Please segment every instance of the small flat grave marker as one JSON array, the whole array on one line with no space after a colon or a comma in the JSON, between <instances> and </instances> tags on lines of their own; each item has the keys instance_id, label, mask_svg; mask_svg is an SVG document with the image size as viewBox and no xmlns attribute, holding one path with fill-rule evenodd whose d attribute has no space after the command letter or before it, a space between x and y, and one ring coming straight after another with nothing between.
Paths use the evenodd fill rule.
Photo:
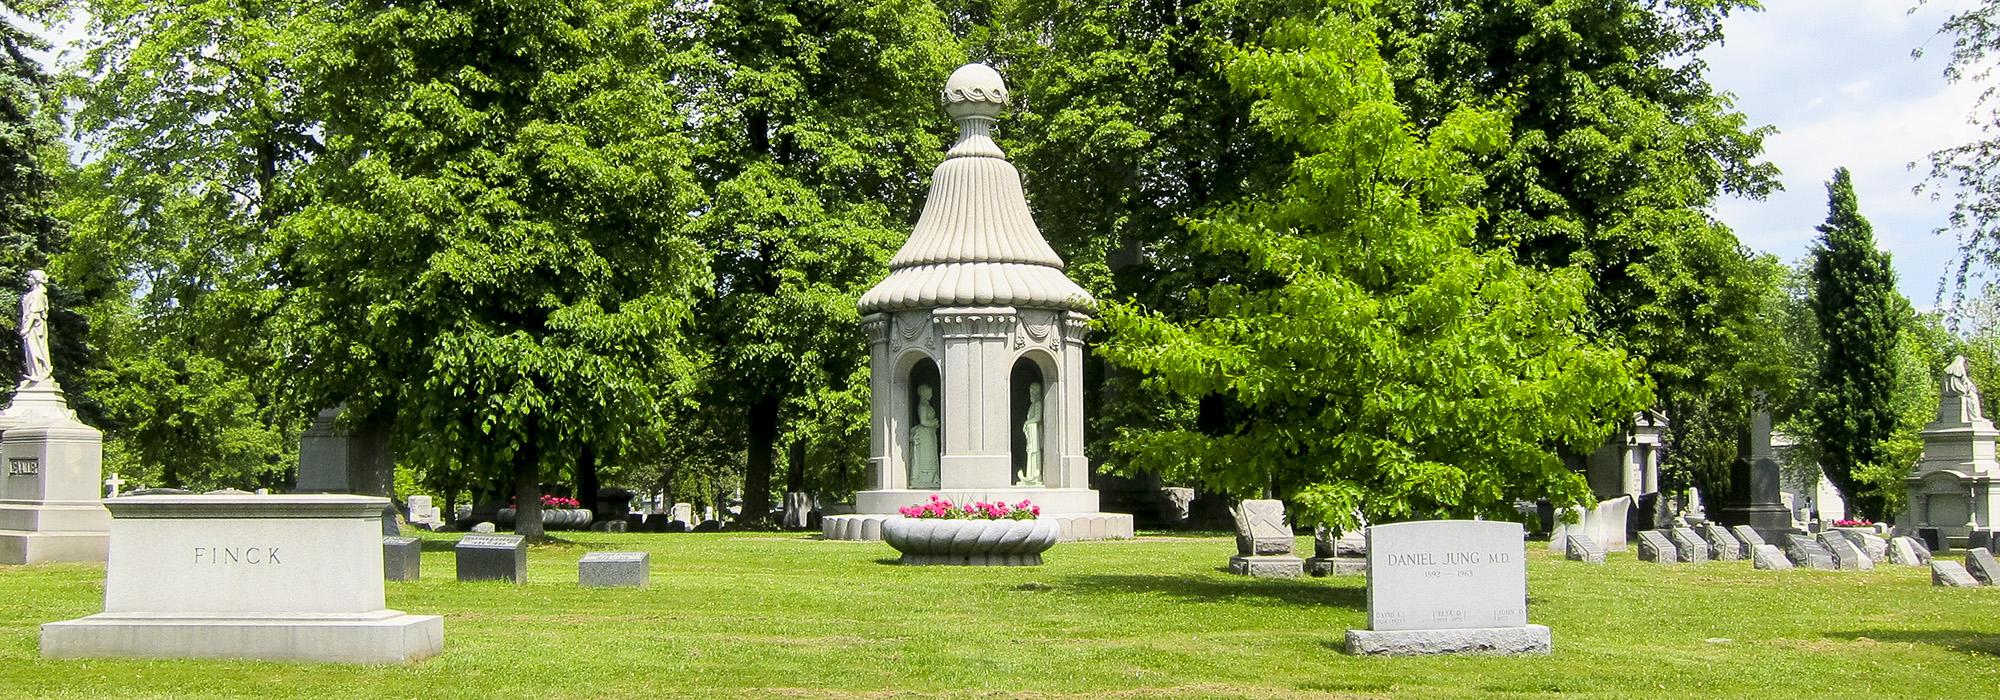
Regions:
<instances>
[{"instance_id":1,"label":"small flat grave marker","mask_svg":"<svg viewBox=\"0 0 2000 700\"><path fill-rule=\"evenodd\" d=\"M412 581L419 579L421 570L421 542L417 537L386 537L382 538L383 550L384 574L385 580Z\"/></svg>"},{"instance_id":2,"label":"small flat grave marker","mask_svg":"<svg viewBox=\"0 0 2000 700\"><path fill-rule=\"evenodd\" d=\"M1740 542L1730 533L1724 529L1712 523L1704 523L1699 531L1709 548L1712 559L1719 561L1736 561L1743 558L1744 549Z\"/></svg>"},{"instance_id":3,"label":"small flat grave marker","mask_svg":"<svg viewBox=\"0 0 2000 700\"><path fill-rule=\"evenodd\" d=\"M1548 627L1527 624L1524 528L1520 524L1494 521L1421 521L1371 526L1367 531L1368 630L1348 630L1346 649L1353 655L1388 655L1471 653L1504 654L1547 654L1552 646Z\"/></svg>"},{"instance_id":4,"label":"small flat grave marker","mask_svg":"<svg viewBox=\"0 0 2000 700\"><path fill-rule=\"evenodd\" d=\"M1757 546L1768 544L1755 530L1747 525L1735 525L1730 527L1730 531L1739 541L1746 552L1753 552Z\"/></svg>"},{"instance_id":5,"label":"small flat grave marker","mask_svg":"<svg viewBox=\"0 0 2000 700\"><path fill-rule=\"evenodd\" d=\"M1605 560L1605 553L1587 536L1580 534L1571 534L1566 537L1566 558L1571 561L1578 561L1595 564L1603 564Z\"/></svg>"},{"instance_id":6,"label":"small flat grave marker","mask_svg":"<svg viewBox=\"0 0 2000 700\"><path fill-rule=\"evenodd\" d=\"M1678 551L1672 542L1662 533L1656 530L1647 530L1639 533L1639 560L1663 564L1670 564L1679 560Z\"/></svg>"},{"instance_id":7,"label":"small flat grave marker","mask_svg":"<svg viewBox=\"0 0 2000 700\"><path fill-rule=\"evenodd\" d=\"M467 535L455 545L457 580L462 582L490 580L503 580L522 585L526 583L526 543L523 537L516 535Z\"/></svg>"},{"instance_id":8,"label":"small flat grave marker","mask_svg":"<svg viewBox=\"0 0 2000 700\"><path fill-rule=\"evenodd\" d=\"M1918 554L1912 538L1906 537L1897 537L1890 541L1887 558L1890 563L1905 566L1923 566L1928 563Z\"/></svg>"},{"instance_id":9,"label":"small flat grave marker","mask_svg":"<svg viewBox=\"0 0 2000 700\"><path fill-rule=\"evenodd\" d=\"M1873 570L1872 560L1847 536L1837 533L1821 533L1818 542L1830 552L1838 569L1850 571Z\"/></svg>"},{"instance_id":10,"label":"small flat grave marker","mask_svg":"<svg viewBox=\"0 0 2000 700\"><path fill-rule=\"evenodd\" d=\"M1680 562L1698 564L1709 560L1710 554L1707 543L1691 527L1678 527L1668 531L1668 536L1678 552Z\"/></svg>"},{"instance_id":11,"label":"small flat grave marker","mask_svg":"<svg viewBox=\"0 0 2000 700\"><path fill-rule=\"evenodd\" d=\"M1933 559L1930 563L1933 585L1943 587L1979 587L1981 583L1969 573L1966 568L1957 562L1939 559Z\"/></svg>"},{"instance_id":12,"label":"small flat grave marker","mask_svg":"<svg viewBox=\"0 0 2000 700\"><path fill-rule=\"evenodd\" d=\"M2000 563L1996 563L1994 556L1985 547L1978 547L1967 551L1964 568L1983 585L1991 586L1996 584L1996 580L2000 578Z\"/></svg>"},{"instance_id":13,"label":"small flat grave marker","mask_svg":"<svg viewBox=\"0 0 2000 700\"><path fill-rule=\"evenodd\" d=\"M649 554L645 552L588 552L579 560L579 585L603 587L628 587L647 588L649 584Z\"/></svg>"},{"instance_id":14,"label":"small flat grave marker","mask_svg":"<svg viewBox=\"0 0 2000 700\"><path fill-rule=\"evenodd\" d=\"M1794 568L1793 564L1777 546L1768 544L1761 544L1753 548L1753 565L1756 570L1789 570Z\"/></svg>"},{"instance_id":15,"label":"small flat grave marker","mask_svg":"<svg viewBox=\"0 0 2000 700\"><path fill-rule=\"evenodd\" d=\"M1832 553L1819 543L1806 536L1793 534L1787 536L1788 544L1786 554L1797 567L1824 570L1838 570Z\"/></svg>"}]
</instances>

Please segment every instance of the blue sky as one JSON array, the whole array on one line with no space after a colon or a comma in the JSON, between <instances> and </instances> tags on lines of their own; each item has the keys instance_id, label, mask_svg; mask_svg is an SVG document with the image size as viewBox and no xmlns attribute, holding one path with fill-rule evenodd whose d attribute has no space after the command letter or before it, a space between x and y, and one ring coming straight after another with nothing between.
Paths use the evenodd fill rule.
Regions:
<instances>
[{"instance_id":1,"label":"blue sky","mask_svg":"<svg viewBox=\"0 0 2000 700\"><path fill-rule=\"evenodd\" d=\"M1838 165L1851 169L1863 214L1872 221L1879 244L1892 253L1902 291L1921 309L1935 306L1939 284L1955 257L1955 240L1932 232L1944 222L1950 205L1911 190L1923 181L1929 152L1974 139L1978 129L1968 123L1979 86L1949 83L1941 76L1951 41L1935 32L1950 12L1975 4L1970 0L1935 0L1911 14L1915 0L1765 0L1765 11L1734 16L1725 23L1725 43L1703 53L1713 85L1736 96L1736 104L1754 124L1770 124L1780 131L1766 141L1766 158L1781 168L1785 190L1761 202L1736 199L1721 201L1715 212L1749 246L1776 254L1789 264L1804 256L1826 216L1824 184ZM1921 46L1926 56L1917 60L1910 53Z\"/></svg>"}]
</instances>

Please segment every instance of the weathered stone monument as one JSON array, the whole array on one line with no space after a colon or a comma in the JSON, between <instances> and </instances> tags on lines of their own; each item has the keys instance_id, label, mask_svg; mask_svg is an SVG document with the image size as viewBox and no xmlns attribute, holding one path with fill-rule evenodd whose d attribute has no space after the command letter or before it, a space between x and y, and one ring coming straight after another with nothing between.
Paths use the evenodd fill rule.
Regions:
<instances>
[{"instance_id":1,"label":"weathered stone monument","mask_svg":"<svg viewBox=\"0 0 2000 700\"><path fill-rule=\"evenodd\" d=\"M441 510L434 504L432 497L425 495L410 495L407 500L408 520L413 525L429 529L435 529L443 525Z\"/></svg>"},{"instance_id":2,"label":"weathered stone monument","mask_svg":"<svg viewBox=\"0 0 2000 700\"><path fill-rule=\"evenodd\" d=\"M1965 567L1957 562L1939 559L1933 559L1929 565L1931 570L1933 585L1941 587L1979 587L1983 585L1967 571Z\"/></svg>"},{"instance_id":3,"label":"weathered stone monument","mask_svg":"<svg viewBox=\"0 0 2000 700\"><path fill-rule=\"evenodd\" d=\"M1736 561L1745 558L1743 546L1733 534L1712 522L1705 522L1697 529L1708 546L1711 558L1718 561Z\"/></svg>"},{"instance_id":4,"label":"weathered stone monument","mask_svg":"<svg viewBox=\"0 0 2000 700\"><path fill-rule=\"evenodd\" d=\"M1745 552L1754 551L1756 547L1766 545L1767 541L1752 527L1745 525L1733 525L1728 528L1739 542Z\"/></svg>"},{"instance_id":5,"label":"weathered stone monument","mask_svg":"<svg viewBox=\"0 0 2000 700\"><path fill-rule=\"evenodd\" d=\"M630 587L645 588L649 587L650 555L645 552L588 552L579 561L579 585L589 587Z\"/></svg>"},{"instance_id":6,"label":"weathered stone monument","mask_svg":"<svg viewBox=\"0 0 2000 700\"><path fill-rule=\"evenodd\" d=\"M1965 557L1964 568L1983 585L1993 586L2000 581L2000 563L1996 563L1994 555L1985 548L1979 547L1968 550Z\"/></svg>"},{"instance_id":7,"label":"weathered stone monument","mask_svg":"<svg viewBox=\"0 0 2000 700\"><path fill-rule=\"evenodd\" d=\"M809 527L812 502L810 495L799 492L787 492L785 499L782 525L785 529L796 530L805 529Z\"/></svg>"},{"instance_id":8,"label":"weathered stone monument","mask_svg":"<svg viewBox=\"0 0 2000 700\"><path fill-rule=\"evenodd\" d=\"M1773 443L1771 414L1759 409L1752 414L1751 430L1739 439L1738 456L1732 469L1731 488L1714 515L1721 523L1733 526L1748 526L1765 538L1776 538L1791 530L1791 513L1782 501L1781 490L1782 472Z\"/></svg>"},{"instance_id":9,"label":"weathered stone monument","mask_svg":"<svg viewBox=\"0 0 2000 700\"><path fill-rule=\"evenodd\" d=\"M1295 539L1292 530L1285 519L1283 503L1277 500L1243 500L1234 510L1238 554L1229 561L1230 573L1255 577L1298 577L1303 571L1303 561L1292 554Z\"/></svg>"},{"instance_id":10,"label":"weathered stone monument","mask_svg":"<svg viewBox=\"0 0 2000 700\"><path fill-rule=\"evenodd\" d=\"M1928 563L1928 559L1918 553L1914 539L1907 537L1897 537L1890 541L1890 546L1887 553L1887 559L1891 564L1906 566L1923 566Z\"/></svg>"},{"instance_id":11,"label":"weathered stone monument","mask_svg":"<svg viewBox=\"0 0 2000 700\"><path fill-rule=\"evenodd\" d=\"M49 305L46 274L36 269L28 274L29 288L21 300L19 332L23 348L23 375L9 404L0 411L0 461L5 461L5 475L0 477L0 564L106 560L111 517L102 504L102 433L79 421L54 378L47 335Z\"/></svg>"},{"instance_id":12,"label":"weathered stone monument","mask_svg":"<svg viewBox=\"0 0 2000 700\"><path fill-rule=\"evenodd\" d=\"M1819 535L1819 542L1832 556L1836 569L1854 571L1874 569L1873 562L1851 539L1837 532L1828 532Z\"/></svg>"},{"instance_id":13,"label":"weathered stone monument","mask_svg":"<svg viewBox=\"0 0 2000 700\"><path fill-rule=\"evenodd\" d=\"M301 434L296 490L301 493L328 493L388 497L391 493L394 476L394 460L387 433L382 431L353 431L338 423L344 407L335 407L320 411L309 428ZM385 507L380 524L383 536L399 535L394 507Z\"/></svg>"},{"instance_id":14,"label":"weathered stone monument","mask_svg":"<svg viewBox=\"0 0 2000 700\"><path fill-rule=\"evenodd\" d=\"M1786 554L1797 567L1824 570L1839 570L1833 554L1818 542L1804 535L1790 534L1786 536L1787 542Z\"/></svg>"},{"instance_id":15,"label":"weathered stone monument","mask_svg":"<svg viewBox=\"0 0 2000 700\"><path fill-rule=\"evenodd\" d=\"M1996 462L1995 441L2000 433L1982 411L1979 390L1971 381L1966 359L1960 355L1946 368L1940 381L1941 391L1937 416L1922 432L1924 447L1921 459L1907 481L1910 502L1898 525L1906 535L1913 528L1937 527L1941 537L1953 546L1970 546L1975 533L1991 532L2000 521L2000 462Z\"/></svg>"},{"instance_id":16,"label":"weathered stone monument","mask_svg":"<svg viewBox=\"0 0 2000 700\"><path fill-rule=\"evenodd\" d=\"M1760 570L1789 570L1795 568L1791 560L1777 546L1768 544L1760 544L1752 547L1753 568Z\"/></svg>"},{"instance_id":17,"label":"weathered stone monument","mask_svg":"<svg viewBox=\"0 0 2000 700\"><path fill-rule=\"evenodd\" d=\"M411 615L386 608L379 515L387 499L339 495L188 495L123 497L105 502L113 516L105 577L104 612L79 619L42 625L41 648L47 658L124 657L229 658L399 664L441 652L444 626L439 616Z\"/></svg>"},{"instance_id":18,"label":"weathered stone monument","mask_svg":"<svg viewBox=\"0 0 2000 700\"><path fill-rule=\"evenodd\" d=\"M386 580L405 581L419 580L421 573L421 541L416 537L382 537L383 553L383 571Z\"/></svg>"},{"instance_id":19,"label":"weathered stone monument","mask_svg":"<svg viewBox=\"0 0 2000 700\"><path fill-rule=\"evenodd\" d=\"M1605 553L1599 546L1588 537L1581 534L1572 534L1565 537L1566 547L1565 556L1566 560L1598 564L1605 563Z\"/></svg>"},{"instance_id":20,"label":"weathered stone monument","mask_svg":"<svg viewBox=\"0 0 2000 700\"><path fill-rule=\"evenodd\" d=\"M1346 650L1356 655L1402 655L1468 653L1493 654L1547 654L1552 647L1549 627L1527 623L1524 529L1519 523L1484 521L1423 521L1370 526L1367 530L1368 629L1347 631Z\"/></svg>"},{"instance_id":21,"label":"weathered stone monument","mask_svg":"<svg viewBox=\"0 0 2000 700\"><path fill-rule=\"evenodd\" d=\"M855 495L855 514L825 517L821 524L828 539L862 539L881 530L845 521L891 519L900 507L924 503L934 493L956 502L1031 500L1060 525L1063 540L1130 538L1132 515L1101 513L1099 494L1089 486L1091 468L1084 451L1084 340L1096 303L1088 292L1064 275L1064 263L1043 238L1026 203L1019 174L990 136L993 126L1007 104L1008 92L998 72L982 64L969 64L952 74L942 93L943 108L959 126L959 138L935 170L929 196L910 237L891 262L888 276L859 298L872 367L871 454L864 490Z\"/></svg>"},{"instance_id":22,"label":"weathered stone monument","mask_svg":"<svg viewBox=\"0 0 2000 700\"><path fill-rule=\"evenodd\" d=\"M454 546L457 580L461 582L499 580L521 585L526 583L526 545L524 537L516 535L493 535L475 534L465 536Z\"/></svg>"},{"instance_id":23,"label":"weathered stone monument","mask_svg":"<svg viewBox=\"0 0 2000 700\"><path fill-rule=\"evenodd\" d=\"M1659 491L1658 478L1663 439L1667 424L1665 416L1655 411L1643 411L1633 415L1631 423L1614 435L1585 461L1584 471L1587 481L1598 498L1607 500L1622 496L1630 497L1635 505L1640 496ZM1601 538L1597 540L1609 551L1623 551L1623 546L1614 547ZM1620 525L1621 532L1627 528Z\"/></svg>"},{"instance_id":24,"label":"weathered stone monument","mask_svg":"<svg viewBox=\"0 0 2000 700\"><path fill-rule=\"evenodd\" d=\"M1681 563L1701 564L1709 560L1711 555L1707 544L1699 534L1689 527L1677 527L1666 532L1675 548Z\"/></svg>"},{"instance_id":25,"label":"weathered stone monument","mask_svg":"<svg viewBox=\"0 0 2000 700\"><path fill-rule=\"evenodd\" d=\"M1320 577L1331 575L1359 575L1365 573L1365 555L1366 549L1365 536L1360 533L1366 528L1362 528L1337 535L1331 528L1320 526L1315 529L1314 556L1305 561L1305 569L1311 576Z\"/></svg>"},{"instance_id":26,"label":"weathered stone monument","mask_svg":"<svg viewBox=\"0 0 2000 700\"><path fill-rule=\"evenodd\" d=\"M1664 564L1672 564L1681 560L1681 556L1676 546L1671 542L1667 536L1656 530L1647 530L1639 532L1638 558L1642 561Z\"/></svg>"}]
</instances>

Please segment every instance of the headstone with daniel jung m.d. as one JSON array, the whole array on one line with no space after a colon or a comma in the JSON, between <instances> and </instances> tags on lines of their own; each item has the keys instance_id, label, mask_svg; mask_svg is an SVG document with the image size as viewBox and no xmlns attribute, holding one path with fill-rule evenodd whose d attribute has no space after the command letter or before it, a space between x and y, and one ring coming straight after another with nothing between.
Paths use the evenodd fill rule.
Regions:
<instances>
[{"instance_id":1,"label":"headstone with daniel jung m.d.","mask_svg":"<svg viewBox=\"0 0 2000 700\"><path fill-rule=\"evenodd\" d=\"M1368 630L1348 629L1345 649L1356 655L1483 654L1547 654L1552 646L1548 627L1527 624L1524 528L1519 523L1455 520L1410 522L1371 526L1367 530Z\"/></svg>"},{"instance_id":2,"label":"headstone with daniel jung m.d.","mask_svg":"<svg viewBox=\"0 0 2000 700\"><path fill-rule=\"evenodd\" d=\"M1670 564L1679 561L1679 554L1675 546L1664 534L1656 530L1646 530L1639 533L1638 558L1643 561L1665 564Z\"/></svg>"},{"instance_id":3,"label":"headstone with daniel jung m.d.","mask_svg":"<svg viewBox=\"0 0 2000 700\"><path fill-rule=\"evenodd\" d=\"M455 546L456 572L457 580L462 582L492 580L504 580L518 585L526 583L526 546L524 537L517 535L474 535L464 536Z\"/></svg>"}]
</instances>

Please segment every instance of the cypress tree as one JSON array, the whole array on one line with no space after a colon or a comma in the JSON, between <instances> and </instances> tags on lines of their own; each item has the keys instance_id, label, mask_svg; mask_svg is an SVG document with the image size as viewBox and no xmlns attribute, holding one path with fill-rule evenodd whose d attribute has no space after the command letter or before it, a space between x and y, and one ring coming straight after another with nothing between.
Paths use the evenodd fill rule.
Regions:
<instances>
[{"instance_id":1,"label":"cypress tree","mask_svg":"<svg viewBox=\"0 0 2000 700\"><path fill-rule=\"evenodd\" d=\"M1879 493L1862 491L1857 475L1888 460L1897 417L1892 401L1895 387L1894 353L1903 314L1889 255L1877 248L1869 222L1861 215L1848 170L1840 168L1829 183L1829 218L1817 229L1823 236L1813 250L1813 310L1825 345L1814 383L1811 424L1825 474L1846 500L1851 513L1880 517L1884 500Z\"/></svg>"}]
</instances>

